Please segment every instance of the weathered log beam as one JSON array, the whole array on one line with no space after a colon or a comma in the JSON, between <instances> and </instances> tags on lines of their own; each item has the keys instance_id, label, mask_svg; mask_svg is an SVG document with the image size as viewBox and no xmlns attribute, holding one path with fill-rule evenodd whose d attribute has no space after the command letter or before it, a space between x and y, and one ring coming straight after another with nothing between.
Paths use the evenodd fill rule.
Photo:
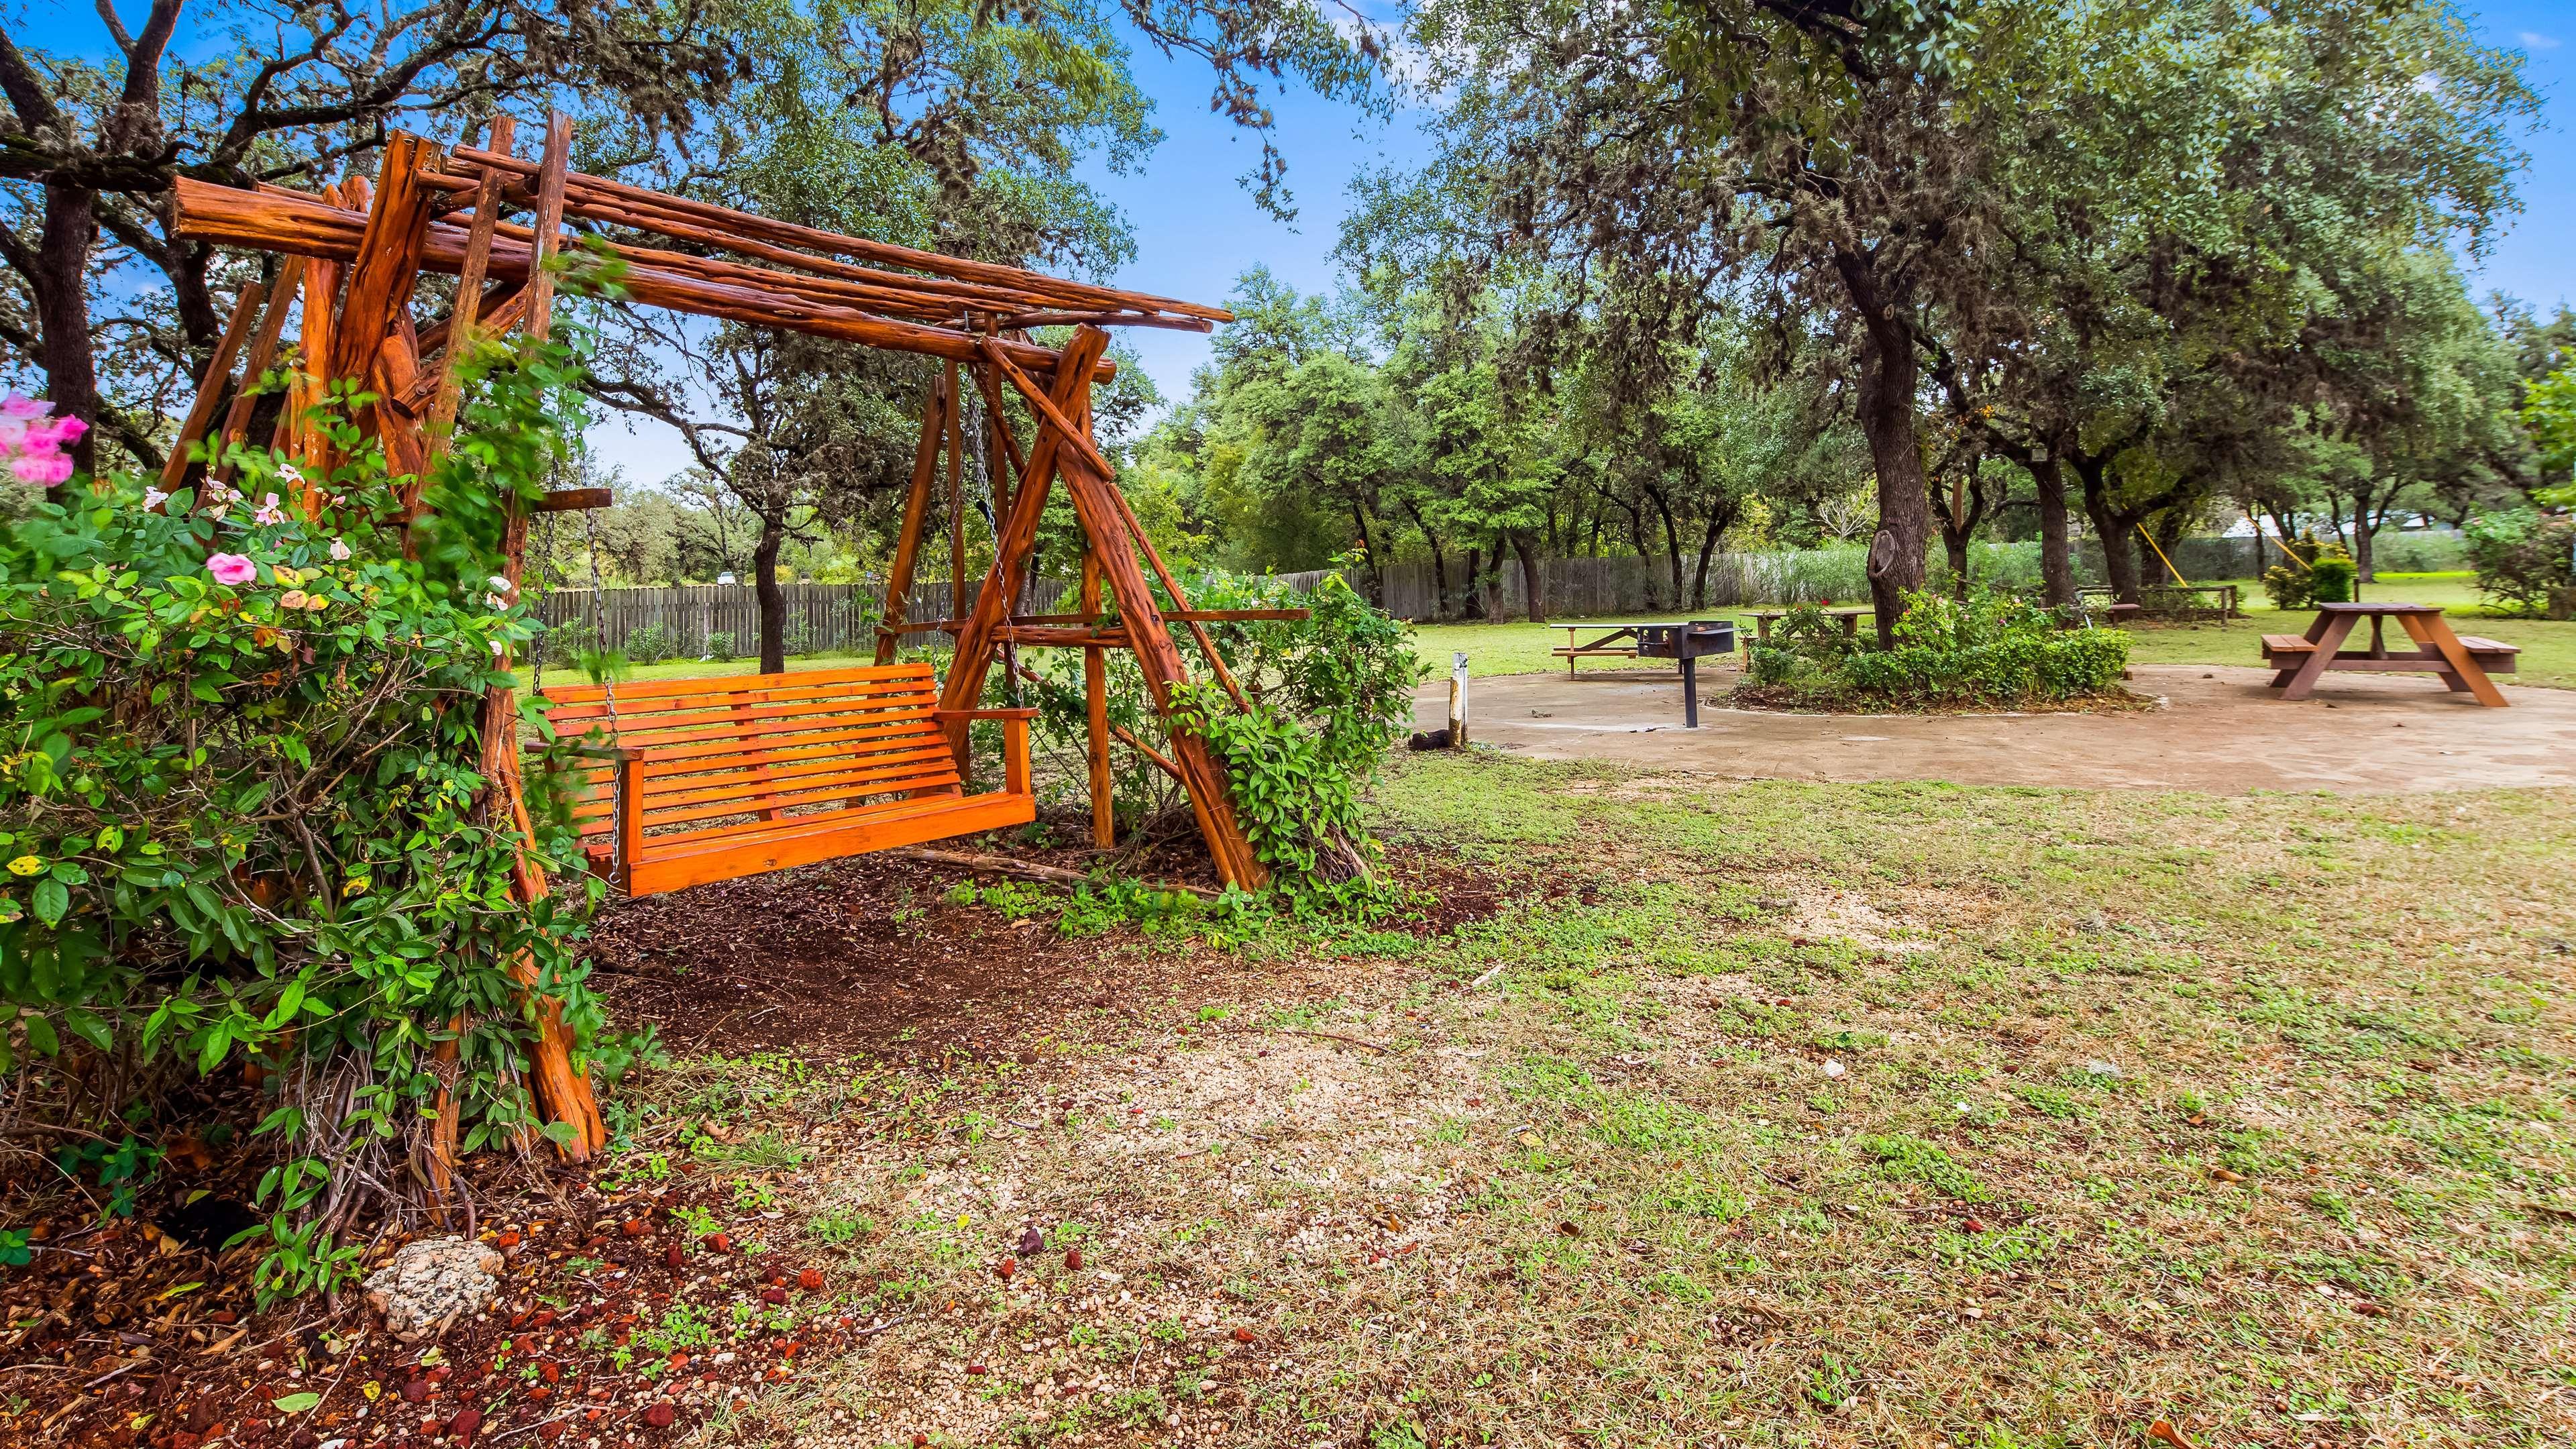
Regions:
<instances>
[{"instance_id":1,"label":"weathered log beam","mask_svg":"<svg viewBox=\"0 0 2576 1449\"><path fill-rule=\"evenodd\" d=\"M981 357L976 336L816 303L769 283L717 280L669 266L629 262L621 283L634 303L965 362ZM176 183L180 238L341 262L356 256L365 223L363 215L296 193L242 191L182 177ZM466 228L433 221L422 256L422 269L452 275L462 271L468 239ZM526 280L531 271L529 242L496 236L488 271L497 280ZM998 344L1017 365L1051 373L1060 354L1032 344L1002 341ZM1095 382L1113 377L1116 365L1103 358L1094 365Z\"/></svg>"},{"instance_id":2,"label":"weathered log beam","mask_svg":"<svg viewBox=\"0 0 2576 1449\"><path fill-rule=\"evenodd\" d=\"M802 247L914 270L942 278L1034 293L1097 309L1161 312L1219 322L1233 320L1233 314L1221 308L1076 282L1010 266L952 257L886 242L823 231L578 172L567 179L570 195L581 202L626 201L687 216L746 237L790 247ZM535 167L519 158L461 148L453 154L462 161L534 175Z\"/></svg>"}]
</instances>

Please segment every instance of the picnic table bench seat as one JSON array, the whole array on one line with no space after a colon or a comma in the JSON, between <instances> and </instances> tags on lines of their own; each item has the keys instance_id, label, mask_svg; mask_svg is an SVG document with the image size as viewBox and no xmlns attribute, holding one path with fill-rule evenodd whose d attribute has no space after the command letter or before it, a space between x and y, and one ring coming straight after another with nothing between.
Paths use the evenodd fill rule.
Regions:
<instances>
[{"instance_id":1,"label":"picnic table bench seat","mask_svg":"<svg viewBox=\"0 0 2576 1449\"><path fill-rule=\"evenodd\" d=\"M2459 643L2485 672L2517 672L2518 646L2479 636L2459 636ZM2293 634L2264 634L2261 640L2269 668L2282 669L2295 667L2303 657L2314 653L2318 645L2302 636ZM2366 655L2343 654L2347 667L2365 666L2371 662ZM2421 668L2408 656L2384 662L2409 664L2408 673Z\"/></svg>"},{"instance_id":2,"label":"picnic table bench seat","mask_svg":"<svg viewBox=\"0 0 2576 1449\"><path fill-rule=\"evenodd\" d=\"M549 689L547 713L559 737L591 745L574 816L593 867L629 895L646 895L825 860L1028 823L1035 817L1026 732L1035 710L938 710L938 682L926 661L890 665L615 685ZM1001 790L968 795L944 726L955 719L998 719L1004 727L1005 781Z\"/></svg>"}]
</instances>

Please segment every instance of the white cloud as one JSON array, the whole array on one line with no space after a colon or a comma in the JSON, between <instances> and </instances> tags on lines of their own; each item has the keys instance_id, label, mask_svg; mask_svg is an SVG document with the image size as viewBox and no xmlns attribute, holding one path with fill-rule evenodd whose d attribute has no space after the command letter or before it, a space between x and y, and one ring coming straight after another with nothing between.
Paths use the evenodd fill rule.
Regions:
<instances>
[{"instance_id":1,"label":"white cloud","mask_svg":"<svg viewBox=\"0 0 2576 1449\"><path fill-rule=\"evenodd\" d=\"M2558 49L2562 43L2558 38L2528 30L2519 33L2518 38L2526 49L2533 51L2544 51Z\"/></svg>"}]
</instances>

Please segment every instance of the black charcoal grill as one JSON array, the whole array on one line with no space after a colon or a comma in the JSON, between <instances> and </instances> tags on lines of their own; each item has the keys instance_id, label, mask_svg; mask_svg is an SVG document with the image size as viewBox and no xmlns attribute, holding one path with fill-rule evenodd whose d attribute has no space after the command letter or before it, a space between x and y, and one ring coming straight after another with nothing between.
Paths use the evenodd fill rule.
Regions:
<instances>
[{"instance_id":1,"label":"black charcoal grill","mask_svg":"<svg viewBox=\"0 0 2576 1449\"><path fill-rule=\"evenodd\" d=\"M1696 729L1699 723L1695 662L1698 657L1734 653L1737 647L1735 627L1731 620L1695 620L1684 623L1650 623L1633 625L1638 657L1677 659L1684 692L1686 727Z\"/></svg>"}]
</instances>

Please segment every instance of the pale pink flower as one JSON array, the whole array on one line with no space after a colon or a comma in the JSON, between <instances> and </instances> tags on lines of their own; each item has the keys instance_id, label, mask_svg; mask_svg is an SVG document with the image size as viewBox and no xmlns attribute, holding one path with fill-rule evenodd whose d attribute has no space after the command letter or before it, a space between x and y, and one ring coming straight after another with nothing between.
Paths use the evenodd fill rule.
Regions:
<instances>
[{"instance_id":1,"label":"pale pink flower","mask_svg":"<svg viewBox=\"0 0 2576 1449\"><path fill-rule=\"evenodd\" d=\"M231 586L236 586L254 581L257 575L257 565L245 555L226 553L217 553L209 556L206 562L207 569L217 582Z\"/></svg>"},{"instance_id":2,"label":"pale pink flower","mask_svg":"<svg viewBox=\"0 0 2576 1449\"><path fill-rule=\"evenodd\" d=\"M51 410L51 403L31 399L13 389L0 404L0 418L26 422L45 417Z\"/></svg>"},{"instance_id":3,"label":"pale pink flower","mask_svg":"<svg viewBox=\"0 0 2576 1449\"><path fill-rule=\"evenodd\" d=\"M352 557L352 552L345 541L335 539L331 544L328 551L332 560L345 562Z\"/></svg>"},{"instance_id":4,"label":"pale pink flower","mask_svg":"<svg viewBox=\"0 0 2576 1449\"><path fill-rule=\"evenodd\" d=\"M284 516L277 493L270 493L265 496L263 503L254 513L254 523L261 525L276 525L284 522Z\"/></svg>"},{"instance_id":5,"label":"pale pink flower","mask_svg":"<svg viewBox=\"0 0 2576 1449\"><path fill-rule=\"evenodd\" d=\"M170 495L157 487L147 487L143 499L144 507L148 510L157 510L165 503Z\"/></svg>"},{"instance_id":6,"label":"pale pink flower","mask_svg":"<svg viewBox=\"0 0 2576 1449\"><path fill-rule=\"evenodd\" d=\"M68 455L56 453L43 455L23 455L13 462L12 471L19 480L31 484L49 486L68 480L73 473L73 461Z\"/></svg>"}]
</instances>

